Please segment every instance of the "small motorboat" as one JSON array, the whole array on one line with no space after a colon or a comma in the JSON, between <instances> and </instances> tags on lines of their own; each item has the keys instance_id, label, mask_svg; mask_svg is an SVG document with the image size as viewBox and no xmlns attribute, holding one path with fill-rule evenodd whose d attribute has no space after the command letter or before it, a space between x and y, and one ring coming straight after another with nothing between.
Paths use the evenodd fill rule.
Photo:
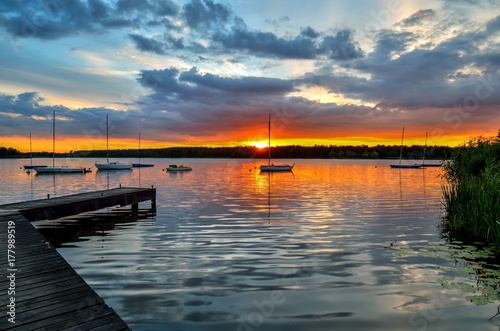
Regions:
<instances>
[{"instance_id":1,"label":"small motorboat","mask_svg":"<svg viewBox=\"0 0 500 331\"><path fill-rule=\"evenodd\" d=\"M166 169L166 171L171 172L172 172L191 171L192 169L191 167L182 165L171 164Z\"/></svg>"}]
</instances>

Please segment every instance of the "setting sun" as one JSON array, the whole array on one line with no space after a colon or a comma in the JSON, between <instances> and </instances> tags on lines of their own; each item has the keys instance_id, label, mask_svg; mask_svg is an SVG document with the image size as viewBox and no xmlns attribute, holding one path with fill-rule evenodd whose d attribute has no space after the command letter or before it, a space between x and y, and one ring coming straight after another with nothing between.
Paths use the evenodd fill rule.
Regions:
<instances>
[{"instance_id":1,"label":"setting sun","mask_svg":"<svg viewBox=\"0 0 500 331\"><path fill-rule=\"evenodd\" d=\"M255 147L260 149L265 148L269 145L268 144L267 142L257 141L259 142L253 142L249 145L255 146Z\"/></svg>"}]
</instances>

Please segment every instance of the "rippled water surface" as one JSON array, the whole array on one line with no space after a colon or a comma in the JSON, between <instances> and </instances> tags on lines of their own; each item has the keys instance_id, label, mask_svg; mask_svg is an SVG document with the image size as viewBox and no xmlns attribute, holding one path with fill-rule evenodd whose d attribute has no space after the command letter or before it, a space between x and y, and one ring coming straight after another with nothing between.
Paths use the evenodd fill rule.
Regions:
<instances>
[{"instance_id":1,"label":"rippled water surface","mask_svg":"<svg viewBox=\"0 0 500 331\"><path fill-rule=\"evenodd\" d=\"M157 187L157 210L155 215L145 211L137 215L105 211L88 218L66 219L67 227L61 230L57 222L38 222L37 226L46 234L59 237L59 251L78 272L134 330L486 330L500 330L500 317L489 319L497 312L498 302L481 305L471 303L470 296L485 295L481 287L488 282L469 269L477 263L460 255L465 246L458 243L450 244L441 238L438 226L442 212L440 168L390 170L389 161L369 160L297 160L293 173L259 173L257 160L197 159L184 160L150 159L142 162L154 163L156 167L114 172L95 172L83 175L29 175L19 169L25 160L0 160L0 181L4 203L120 186ZM161 170L171 163L190 165L194 171L187 173L167 173ZM89 167L95 160L69 160L68 165L78 164ZM489 259L488 269L499 270L498 261ZM497 279L492 279L491 289L498 292ZM141 209L149 209L150 203L141 203Z\"/></svg>"}]
</instances>

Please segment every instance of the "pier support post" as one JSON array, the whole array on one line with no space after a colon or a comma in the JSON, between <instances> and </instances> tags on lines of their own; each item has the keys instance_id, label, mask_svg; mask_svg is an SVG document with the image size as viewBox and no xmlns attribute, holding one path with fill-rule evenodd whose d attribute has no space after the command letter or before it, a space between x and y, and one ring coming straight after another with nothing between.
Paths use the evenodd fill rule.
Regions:
<instances>
[{"instance_id":1,"label":"pier support post","mask_svg":"<svg viewBox=\"0 0 500 331\"><path fill-rule=\"evenodd\" d=\"M132 211L133 212L138 212L138 203L135 203L131 205Z\"/></svg>"}]
</instances>

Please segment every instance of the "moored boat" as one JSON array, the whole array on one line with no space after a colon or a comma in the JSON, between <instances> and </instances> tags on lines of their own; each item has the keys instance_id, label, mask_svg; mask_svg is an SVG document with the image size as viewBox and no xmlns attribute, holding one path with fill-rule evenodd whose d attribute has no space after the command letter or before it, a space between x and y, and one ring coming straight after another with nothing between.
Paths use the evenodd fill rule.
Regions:
<instances>
[{"instance_id":1,"label":"moored boat","mask_svg":"<svg viewBox=\"0 0 500 331\"><path fill-rule=\"evenodd\" d=\"M425 168L428 167L441 167L442 165L441 163L435 164L426 164L425 162L425 158L426 154L427 144L428 132L426 132L425 142L424 145L424 149L422 161L421 167Z\"/></svg>"},{"instance_id":2,"label":"moored boat","mask_svg":"<svg viewBox=\"0 0 500 331\"><path fill-rule=\"evenodd\" d=\"M46 165L25 165L23 166L24 170L32 170L36 168L43 168L48 166Z\"/></svg>"},{"instance_id":3,"label":"moored boat","mask_svg":"<svg viewBox=\"0 0 500 331\"><path fill-rule=\"evenodd\" d=\"M422 168L422 165L418 164L391 164L390 167L393 168L398 168L402 169L407 168L411 169Z\"/></svg>"},{"instance_id":4,"label":"moored boat","mask_svg":"<svg viewBox=\"0 0 500 331\"><path fill-rule=\"evenodd\" d=\"M55 111L53 111L53 148L52 166L47 166L37 167L33 168L37 174L58 174L79 173L85 173L91 171L83 167L77 167L59 166L55 166Z\"/></svg>"},{"instance_id":5,"label":"moored boat","mask_svg":"<svg viewBox=\"0 0 500 331\"><path fill-rule=\"evenodd\" d=\"M38 174L60 174L79 173L84 173L91 172L91 170L86 168L80 167L79 167L57 166L59 167L42 167L34 168L34 169L37 173Z\"/></svg>"},{"instance_id":6,"label":"moored boat","mask_svg":"<svg viewBox=\"0 0 500 331\"><path fill-rule=\"evenodd\" d=\"M23 166L24 170L31 170L37 168L47 167L47 165L33 165L33 160L32 147L31 132L29 136L30 142L30 165L25 165Z\"/></svg>"},{"instance_id":7,"label":"moored boat","mask_svg":"<svg viewBox=\"0 0 500 331\"><path fill-rule=\"evenodd\" d=\"M270 153L271 149L270 140L270 132L271 118L271 114L269 114L268 123L268 164L266 165L260 165L259 169L262 171L272 172L277 171L292 171L295 164L295 163L290 166L291 165L285 164L277 165L271 164L271 157Z\"/></svg>"},{"instance_id":8,"label":"moored boat","mask_svg":"<svg viewBox=\"0 0 500 331\"><path fill-rule=\"evenodd\" d=\"M105 163L95 163L96 168L99 170L128 170L132 168L132 165L130 164L126 164L119 162L109 162L109 161Z\"/></svg>"},{"instance_id":9,"label":"moored boat","mask_svg":"<svg viewBox=\"0 0 500 331\"><path fill-rule=\"evenodd\" d=\"M125 164L120 162L114 161L116 162L110 162L109 159L109 143L108 122L108 114L106 114L106 140L107 146L106 144L107 149L106 162L104 163L97 163L96 161L95 165L98 170L125 170L130 169L132 168L132 164Z\"/></svg>"},{"instance_id":10,"label":"moored boat","mask_svg":"<svg viewBox=\"0 0 500 331\"><path fill-rule=\"evenodd\" d=\"M138 163L132 163L132 167L136 168L149 167L154 167L154 164L149 164L141 163L140 154L141 146L140 144L141 140L141 136L139 131L139 156Z\"/></svg>"},{"instance_id":11,"label":"moored boat","mask_svg":"<svg viewBox=\"0 0 500 331\"><path fill-rule=\"evenodd\" d=\"M415 169L422 168L422 164L402 164L402 154L404 135L404 128L405 130L404 126L402 130L402 135L400 149L399 163L397 164L391 164L390 166L391 168L404 169Z\"/></svg>"},{"instance_id":12,"label":"moored boat","mask_svg":"<svg viewBox=\"0 0 500 331\"><path fill-rule=\"evenodd\" d=\"M293 167L294 167L295 163L291 165L291 166L287 164L279 165L270 164L268 165L261 165L260 167L260 171L292 171Z\"/></svg>"},{"instance_id":13,"label":"moored boat","mask_svg":"<svg viewBox=\"0 0 500 331\"><path fill-rule=\"evenodd\" d=\"M145 167L154 167L154 164L150 164L138 163L132 163L132 167L136 168Z\"/></svg>"},{"instance_id":14,"label":"moored boat","mask_svg":"<svg viewBox=\"0 0 500 331\"><path fill-rule=\"evenodd\" d=\"M172 172L191 171L192 169L191 167L182 165L171 164L166 169L166 171L171 172Z\"/></svg>"}]
</instances>

